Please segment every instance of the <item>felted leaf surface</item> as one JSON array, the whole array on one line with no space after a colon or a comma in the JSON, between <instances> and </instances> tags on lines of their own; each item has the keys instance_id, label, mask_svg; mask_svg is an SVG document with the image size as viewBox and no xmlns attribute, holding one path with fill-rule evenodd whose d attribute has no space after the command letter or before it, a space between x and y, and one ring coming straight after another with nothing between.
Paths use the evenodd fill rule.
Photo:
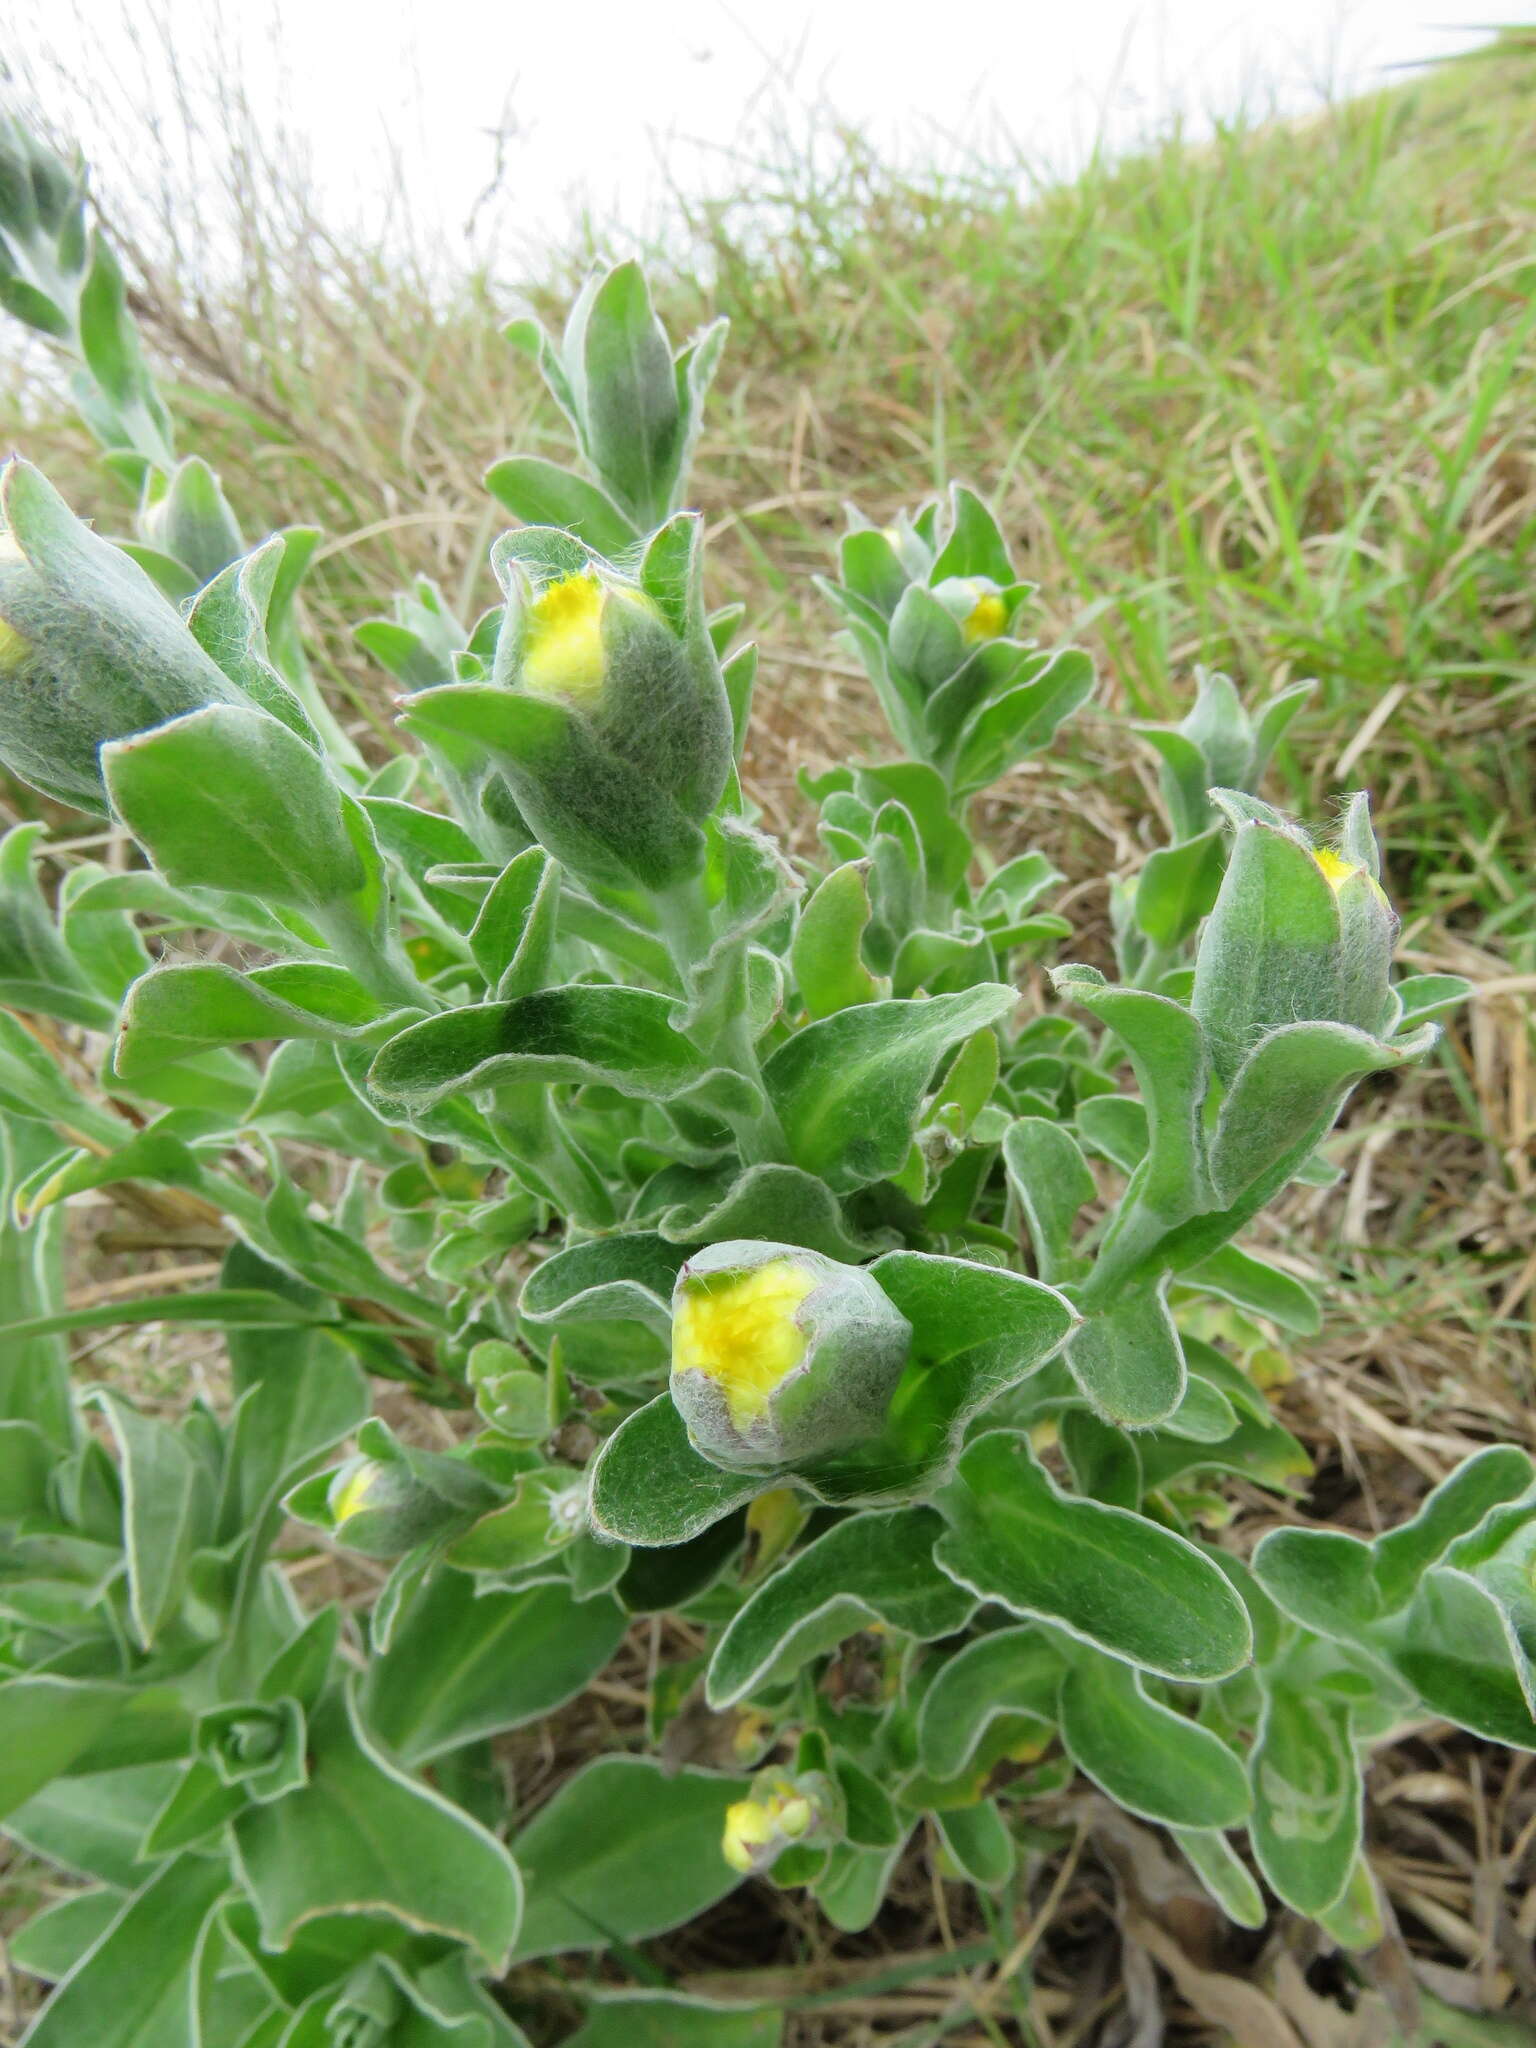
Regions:
<instances>
[{"instance_id":1,"label":"felted leaf surface","mask_svg":"<svg viewBox=\"0 0 1536 2048\"><path fill-rule=\"evenodd\" d=\"M930 1509L911 1508L858 1514L834 1526L764 1582L731 1621L716 1648L708 1676L708 1699L718 1712L760 1686L781 1679L874 1621L925 1641L960 1629L972 1610L972 1599L933 1564L933 1546L944 1525Z\"/></svg>"},{"instance_id":2,"label":"felted leaf surface","mask_svg":"<svg viewBox=\"0 0 1536 2048\"><path fill-rule=\"evenodd\" d=\"M1251 1804L1242 1760L1212 1732L1148 1696L1139 1674L1120 1660L1089 1654L1077 1659L1061 1684L1060 1721L1063 1742L1075 1763L1120 1805L1141 1817L1185 1828L1224 1829L1245 1821Z\"/></svg>"},{"instance_id":3,"label":"felted leaf surface","mask_svg":"<svg viewBox=\"0 0 1536 2048\"><path fill-rule=\"evenodd\" d=\"M684 1254L683 1248L650 1231L594 1239L556 1252L534 1269L524 1287L519 1304L520 1313L535 1323L555 1326L586 1321L639 1321L665 1341L670 1337L672 1292Z\"/></svg>"},{"instance_id":4,"label":"felted leaf surface","mask_svg":"<svg viewBox=\"0 0 1536 2048\"><path fill-rule=\"evenodd\" d=\"M503 459L486 471L485 487L527 525L552 525L571 530L599 553L612 557L633 544L639 536L634 523L599 486L564 468L537 457L522 456Z\"/></svg>"},{"instance_id":5,"label":"felted leaf surface","mask_svg":"<svg viewBox=\"0 0 1536 2048\"><path fill-rule=\"evenodd\" d=\"M694 1194L670 1202L655 1219L660 1234L674 1245L690 1246L739 1238L752 1238L799 1245L851 1263L859 1263L880 1246L855 1235L845 1220L841 1205L824 1181L793 1166L770 1162L751 1166L739 1174L699 1176Z\"/></svg>"},{"instance_id":6,"label":"felted leaf surface","mask_svg":"<svg viewBox=\"0 0 1536 2048\"><path fill-rule=\"evenodd\" d=\"M140 1645L148 1649L181 1600L192 1550L211 1535L214 1506L212 1477L180 1432L153 1417L143 1416L117 1394L101 1388L90 1397L105 1415L119 1449L124 1489L123 1529L128 1575L130 1612Z\"/></svg>"},{"instance_id":7,"label":"felted leaf surface","mask_svg":"<svg viewBox=\"0 0 1536 2048\"><path fill-rule=\"evenodd\" d=\"M1067 1361L1077 1383L1100 1415L1121 1427L1136 1429L1155 1426L1173 1417L1186 1393L1187 1372L1179 1334L1160 1285L1129 1288L1109 1309L1088 1318L1074 1334L1068 1346Z\"/></svg>"},{"instance_id":8,"label":"felted leaf surface","mask_svg":"<svg viewBox=\"0 0 1536 2048\"><path fill-rule=\"evenodd\" d=\"M1199 1682L1218 1679L1241 1667L1251 1655L1251 1632L1244 1607L1220 1570L1187 1541L1129 1511L1064 1495L1035 1459L1024 1436L994 1431L968 1445L936 1503L950 1526L935 1548L936 1561L960 1583L1016 1612L1055 1622L1124 1661L1172 1679Z\"/></svg>"},{"instance_id":9,"label":"felted leaf surface","mask_svg":"<svg viewBox=\"0 0 1536 2048\"><path fill-rule=\"evenodd\" d=\"M785 1130L797 1164L842 1194L897 1171L905 1160L922 1098L944 1053L982 1027L999 1022L1016 1007L1017 992L997 984L984 984L960 994L918 1000L868 1003L840 1010L807 1026L775 1051L764 1066L764 1083Z\"/></svg>"},{"instance_id":10,"label":"felted leaf surface","mask_svg":"<svg viewBox=\"0 0 1536 2048\"><path fill-rule=\"evenodd\" d=\"M589 1512L594 1525L603 1533L637 1545L667 1545L685 1543L774 1483L771 1477L725 1471L704 1459L689 1443L685 1425L668 1392L627 1418L604 1444L590 1466Z\"/></svg>"},{"instance_id":11,"label":"felted leaf surface","mask_svg":"<svg viewBox=\"0 0 1536 2048\"><path fill-rule=\"evenodd\" d=\"M1321 1693L1305 1697L1278 1686L1271 1692L1249 1767L1255 1803L1249 1831L1257 1861L1270 1886L1295 1910L1313 1917L1331 1907L1345 1891L1360 1843L1362 1780L1350 1735L1348 1706Z\"/></svg>"},{"instance_id":12,"label":"felted leaf surface","mask_svg":"<svg viewBox=\"0 0 1536 2048\"><path fill-rule=\"evenodd\" d=\"M613 1655L627 1623L618 1602L604 1595L578 1603L567 1584L556 1581L521 1590L479 1592L471 1575L443 1568L410 1600L393 1628L387 1652L372 1659L361 1703L369 1726L407 1763L415 1767L445 1751L538 1718L579 1692Z\"/></svg>"},{"instance_id":13,"label":"felted leaf surface","mask_svg":"<svg viewBox=\"0 0 1536 2048\"><path fill-rule=\"evenodd\" d=\"M879 1436L801 1474L803 1481L826 1500L874 1502L937 1483L952 1458L969 1420L1053 1356L1077 1324L1076 1313L1064 1296L1043 1284L1003 1269L936 1255L899 1251L883 1255L870 1270L913 1329L912 1352Z\"/></svg>"},{"instance_id":14,"label":"felted leaf surface","mask_svg":"<svg viewBox=\"0 0 1536 2048\"><path fill-rule=\"evenodd\" d=\"M364 1038L386 1008L366 993L345 969L325 963L284 963L243 973L211 961L155 968L132 984L125 1002L113 1061L117 1076L128 1082L216 1047L273 1039L311 1038L336 1041Z\"/></svg>"},{"instance_id":15,"label":"felted leaf surface","mask_svg":"<svg viewBox=\"0 0 1536 2048\"><path fill-rule=\"evenodd\" d=\"M746 1781L685 1768L669 1775L657 1760L634 1755L598 1758L567 1783L514 1839L514 1852L527 1880L529 1904L512 1960L646 1939L696 1917L741 1882L719 1852L727 1806L746 1795Z\"/></svg>"},{"instance_id":16,"label":"felted leaf surface","mask_svg":"<svg viewBox=\"0 0 1536 2048\"><path fill-rule=\"evenodd\" d=\"M88 1951L57 1989L27 2037L32 2048L77 2048L88 2041L92 2048L196 2048L191 1977L205 1922L229 1884L227 1869L221 1860L188 1854L162 1866L126 1904L98 1945Z\"/></svg>"},{"instance_id":17,"label":"felted leaf surface","mask_svg":"<svg viewBox=\"0 0 1536 2048\"><path fill-rule=\"evenodd\" d=\"M528 994L505 1003L472 1005L429 1018L401 1032L382 1049L367 1076L370 1088L385 1098L422 1109L461 1092L476 1093L523 1083L597 1082L633 1096L668 1100L703 1078L703 1063L673 1024L681 1009L675 1001L650 991L595 985L575 985Z\"/></svg>"},{"instance_id":18,"label":"felted leaf surface","mask_svg":"<svg viewBox=\"0 0 1536 2048\"><path fill-rule=\"evenodd\" d=\"M1004 1628L972 1641L947 1660L927 1690L919 1712L917 1732L919 1754L925 1773L938 1780L956 1778L969 1765L988 1727L1000 1717L1029 1716L1045 1727L1054 1719L1063 1666L1060 1651L1034 1626Z\"/></svg>"},{"instance_id":19,"label":"felted leaf surface","mask_svg":"<svg viewBox=\"0 0 1536 2048\"><path fill-rule=\"evenodd\" d=\"M501 1844L461 1810L383 1761L364 1740L350 1703L334 1702L311 1722L310 1778L306 1785L271 1803L250 1807L233 1822L232 1835L240 1877L258 1912L265 1945L281 1948L306 1922L331 1913L380 1913L418 1932L447 1935L472 1947L489 1974L503 1968L517 1929L522 1902L518 1868Z\"/></svg>"},{"instance_id":20,"label":"felted leaf surface","mask_svg":"<svg viewBox=\"0 0 1536 2048\"><path fill-rule=\"evenodd\" d=\"M151 855L157 869L175 886L227 888L301 908L334 904L363 894L379 859L359 810L362 837L349 827L343 794L316 752L278 720L245 705L215 704L102 748L102 767L114 808Z\"/></svg>"}]
</instances>

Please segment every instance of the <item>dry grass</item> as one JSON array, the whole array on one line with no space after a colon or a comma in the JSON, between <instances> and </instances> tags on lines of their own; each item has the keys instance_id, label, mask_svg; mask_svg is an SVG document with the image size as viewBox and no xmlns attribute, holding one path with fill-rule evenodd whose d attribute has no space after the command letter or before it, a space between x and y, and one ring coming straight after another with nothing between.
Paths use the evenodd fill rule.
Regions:
<instances>
[{"instance_id":1,"label":"dry grass","mask_svg":"<svg viewBox=\"0 0 1536 2048\"><path fill-rule=\"evenodd\" d=\"M915 183L891 176L851 139L831 174L780 162L739 199L690 217L661 256L662 296L674 327L727 310L734 342L698 468L718 596L746 595L765 658L748 772L770 818L804 843L795 773L875 741L874 709L811 590L850 496L881 515L958 472L993 494L1040 590L1047 630L1080 636L1101 659L1102 702L1048 767L1015 776L986 807L993 842L1042 844L1064 870L1085 958L1105 951L1104 876L1150 844L1152 777L1117 715L1167 716L1204 660L1254 686L1308 672L1324 684L1278 769L1284 795L1314 817L1355 780L1375 787L1411 963L1469 973L1480 993L1430 1069L1362 1092L1333 1147L1346 1178L1327 1193L1296 1192L1268 1226L1271 1253L1326 1282L1330 1315L1277 1399L1318 1468L1297 1517L1368 1530L1396 1518L1467 1450L1492 1439L1531 1443L1536 1356L1532 1034L1536 709L1531 562L1536 536L1536 310L1529 291L1536 212L1536 56L1510 45L1497 65L1463 66L1304 124L1167 144L1062 189L1021 192L1013 166ZM1258 1938L1220 1927L1152 1836L1074 1790L1042 1805L1016 1892L993 1908L941 1880L920 1843L869 1935L838 1939L802 1899L754 1884L650 1955L681 1982L755 1988L789 2009L792 2048L1155 2042L1218 2043L1290 2048L1536 2040L1535 1891L1536 1780L1521 1759L1428 1725L1383 1748L1371 1768L1370 1849L1399 1930L1354 1973L1284 1917ZM411 573L432 573L463 610L491 600L484 547L500 522L478 479L513 444L564 456L564 436L495 332L513 302L495 278L453 280L337 238L255 144L249 116L225 121L239 275L221 286L151 220L135 220L137 308L176 383L185 441L213 459L252 529L317 519L329 533L309 608L329 687L370 749L390 746L386 690L349 635ZM602 1683L564 1716L507 1747L527 1802L596 1750L638 1745L652 1642L641 1630ZM17 443L108 526L127 523L83 439L17 376ZM173 1397L202 1354L97 1339L91 1364ZM541 2039L573 2015L553 1976L534 1973L511 1991ZM1515 2032L1469 2032L1437 2005L1408 2026L1413 1985L1451 2007L1504 2013ZM78 1284L99 1289L145 1268L142 1254L93 1251ZM1233 1540L1244 1548L1285 1509L1242 1495ZM565 276L532 295L553 317L570 290ZM4 1874L14 1900L37 1880L26 1865Z\"/></svg>"}]
</instances>

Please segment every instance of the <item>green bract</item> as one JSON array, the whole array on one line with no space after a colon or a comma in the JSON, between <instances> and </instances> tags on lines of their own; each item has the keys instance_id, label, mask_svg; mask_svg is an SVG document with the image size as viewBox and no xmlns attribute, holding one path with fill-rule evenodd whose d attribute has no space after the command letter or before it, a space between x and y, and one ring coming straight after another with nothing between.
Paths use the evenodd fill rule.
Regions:
<instances>
[{"instance_id":1,"label":"green bract","mask_svg":"<svg viewBox=\"0 0 1536 2048\"><path fill-rule=\"evenodd\" d=\"M0 472L0 759L22 778L60 800L94 810L105 809L98 754L101 745L211 703L240 703L241 692L199 645L174 606L136 564L77 520L37 470L15 459Z\"/></svg>"},{"instance_id":2,"label":"green bract","mask_svg":"<svg viewBox=\"0 0 1536 2048\"><path fill-rule=\"evenodd\" d=\"M1004 1911L1034 1797L1082 1775L1173 1843L1223 1912L1252 1927L1274 1899L1356 1943L1380 1925L1362 1852L1361 1755L1394 1728L1427 1716L1536 1749L1536 1474L1522 1451L1491 1446L1377 1538L1277 1526L1246 1564L1215 1541L1225 1480L1296 1496L1310 1466L1247 1363L1318 1328L1313 1292L1242 1240L1255 1216L1318 1156L1354 1084L1426 1054L1464 983L1391 974L1394 930L1363 797L1327 849L1253 793L1299 692L1252 715L1212 676L1182 726L1157 732L1173 837L1114 889L1116 965L1033 970L1072 933L1039 852L997 861L973 834L970 798L1046 747L1093 688L1084 652L1038 646L1002 532L969 488L844 538L834 599L900 750L807 779L822 852L797 860L767 835L736 774L755 670L734 609L712 612L686 470L724 330L675 351L633 264L594 277L558 345L526 322L513 331L575 428L585 472L511 456L489 483L523 523L491 549L504 603L466 624L424 578L357 625L358 641L401 686L402 749L359 751L315 690L293 609L313 530L243 543L250 519L195 456L178 460L108 252L84 227L81 178L10 126L0 130L0 297L73 360L86 418L140 492L135 542L91 533L25 463L7 469L0 563L0 759L54 800L109 812L127 859L99 864L74 825L21 824L0 850L0 1827L83 1885L22 1930L17 1964L56 1985L32 2048L172 2042L516 2048L532 1964L562 1955L561 1996L593 2005L580 2041L776 2040L778 2019L750 2002L715 2010L636 1976L635 1944L704 1913L749 1872L811 1893L837 1929L867 1926L917 1833ZM647 1692L622 1754L590 1758L529 1813L496 1741L580 1695L640 1618ZM141 1233L222 1247L216 1285L64 1304L61 1223L83 1199L121 1200ZM71 1381L69 1332L180 1321L226 1358L228 1396L176 1405ZM346 1602L298 1603L329 1548L357 1553Z\"/></svg>"}]
</instances>

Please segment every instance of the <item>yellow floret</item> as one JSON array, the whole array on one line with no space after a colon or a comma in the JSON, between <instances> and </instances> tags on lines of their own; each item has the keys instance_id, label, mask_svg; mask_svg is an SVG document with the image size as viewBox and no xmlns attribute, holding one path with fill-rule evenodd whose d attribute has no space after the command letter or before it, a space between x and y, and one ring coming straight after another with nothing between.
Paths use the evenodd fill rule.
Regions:
<instances>
[{"instance_id":1,"label":"yellow floret","mask_svg":"<svg viewBox=\"0 0 1536 2048\"><path fill-rule=\"evenodd\" d=\"M1357 865L1346 860L1332 849L1321 848L1314 851L1314 859L1325 878L1336 893L1354 875L1360 871Z\"/></svg>"},{"instance_id":2,"label":"yellow floret","mask_svg":"<svg viewBox=\"0 0 1536 2048\"><path fill-rule=\"evenodd\" d=\"M733 1804L727 1808L722 1843L722 1853L729 1866L745 1875L753 1870L761 1852L771 1844L776 1834L774 1817L763 1803L748 1799Z\"/></svg>"},{"instance_id":3,"label":"yellow floret","mask_svg":"<svg viewBox=\"0 0 1536 2048\"><path fill-rule=\"evenodd\" d=\"M600 694L606 670L601 629L605 592L597 577L584 573L565 576L545 587L529 607L520 679L524 688L536 694L588 700Z\"/></svg>"},{"instance_id":4,"label":"yellow floret","mask_svg":"<svg viewBox=\"0 0 1536 2048\"><path fill-rule=\"evenodd\" d=\"M718 1382L733 1423L741 1430L762 1415L774 1390L803 1358L807 1339L794 1320L795 1311L817 1284L815 1275L782 1258L751 1271L685 1287L673 1321L673 1371L699 1370Z\"/></svg>"},{"instance_id":5,"label":"yellow floret","mask_svg":"<svg viewBox=\"0 0 1536 2048\"><path fill-rule=\"evenodd\" d=\"M331 1507L333 1527L339 1528L367 1505L367 1496L378 1476L380 1467L373 1463L365 1463L357 1468L340 1488Z\"/></svg>"},{"instance_id":6,"label":"yellow floret","mask_svg":"<svg viewBox=\"0 0 1536 2048\"><path fill-rule=\"evenodd\" d=\"M1003 632L1007 622L1007 608L1002 596L992 590L979 594L975 605L962 623L962 636L967 643L975 643L997 637Z\"/></svg>"}]
</instances>

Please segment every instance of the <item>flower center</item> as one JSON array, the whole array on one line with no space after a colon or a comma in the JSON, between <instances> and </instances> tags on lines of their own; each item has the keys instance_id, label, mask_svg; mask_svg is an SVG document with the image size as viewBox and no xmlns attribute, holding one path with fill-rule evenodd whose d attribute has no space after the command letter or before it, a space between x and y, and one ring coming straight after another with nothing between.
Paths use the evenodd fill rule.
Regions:
<instances>
[{"instance_id":1,"label":"flower center","mask_svg":"<svg viewBox=\"0 0 1536 2048\"><path fill-rule=\"evenodd\" d=\"M379 1475L378 1464L364 1463L341 1485L331 1506L333 1526L338 1528L364 1509L368 1495Z\"/></svg>"},{"instance_id":2,"label":"flower center","mask_svg":"<svg viewBox=\"0 0 1536 2048\"><path fill-rule=\"evenodd\" d=\"M992 590L980 594L972 609L962 623L962 638L972 644L997 637L1002 633L1007 621L1007 608L1002 597Z\"/></svg>"},{"instance_id":3,"label":"flower center","mask_svg":"<svg viewBox=\"0 0 1536 2048\"><path fill-rule=\"evenodd\" d=\"M603 686L605 662L601 630L604 590L596 577L582 573L565 576L547 586L534 600L529 609L520 680L525 689L542 696L562 696L580 701L595 698Z\"/></svg>"},{"instance_id":4,"label":"flower center","mask_svg":"<svg viewBox=\"0 0 1536 2048\"><path fill-rule=\"evenodd\" d=\"M1360 871L1357 865L1346 860L1332 849L1322 848L1314 850L1314 860L1336 894L1350 878Z\"/></svg>"},{"instance_id":5,"label":"flower center","mask_svg":"<svg viewBox=\"0 0 1536 2048\"><path fill-rule=\"evenodd\" d=\"M786 1260L774 1260L750 1272L703 1277L690 1283L679 1302L673 1323L673 1370L699 1370L720 1385L732 1422L741 1430L762 1415L774 1390L802 1360L808 1340L793 1318L795 1311L817 1284L816 1277Z\"/></svg>"}]
</instances>

